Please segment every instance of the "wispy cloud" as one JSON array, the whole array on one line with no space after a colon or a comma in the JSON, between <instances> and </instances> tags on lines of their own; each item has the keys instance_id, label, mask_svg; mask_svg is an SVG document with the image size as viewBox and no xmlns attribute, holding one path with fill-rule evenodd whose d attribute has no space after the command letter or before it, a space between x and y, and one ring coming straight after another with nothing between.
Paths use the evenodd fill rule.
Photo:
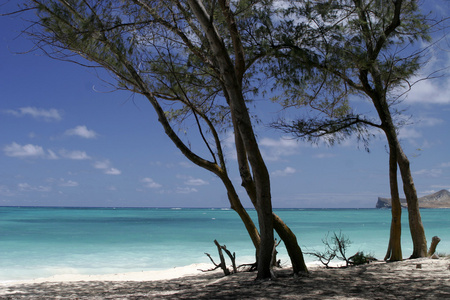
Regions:
<instances>
[{"instance_id":1,"label":"wispy cloud","mask_svg":"<svg viewBox=\"0 0 450 300\"><path fill-rule=\"evenodd\" d=\"M152 178L147 177L140 180L143 183L144 187L148 188L153 189L161 188L162 186L162 185L154 181Z\"/></svg>"},{"instance_id":2,"label":"wispy cloud","mask_svg":"<svg viewBox=\"0 0 450 300\"><path fill-rule=\"evenodd\" d=\"M433 127L441 124L444 123L444 120L438 118L430 117L418 117L419 121L418 121L417 125L421 127Z\"/></svg>"},{"instance_id":3,"label":"wispy cloud","mask_svg":"<svg viewBox=\"0 0 450 300\"><path fill-rule=\"evenodd\" d=\"M445 189L450 190L450 184L446 185L432 185L431 188L435 188L441 190L441 189Z\"/></svg>"},{"instance_id":4,"label":"wispy cloud","mask_svg":"<svg viewBox=\"0 0 450 300\"><path fill-rule=\"evenodd\" d=\"M61 114L58 110L53 108L51 109L44 109L33 107L23 107L16 110L6 110L5 113L19 117L28 116L30 116L37 119L43 119L47 121L60 121L62 118Z\"/></svg>"},{"instance_id":5,"label":"wispy cloud","mask_svg":"<svg viewBox=\"0 0 450 300\"><path fill-rule=\"evenodd\" d=\"M179 194L188 194L197 192L199 191L195 188L189 187L177 187L176 191L175 192Z\"/></svg>"},{"instance_id":6,"label":"wispy cloud","mask_svg":"<svg viewBox=\"0 0 450 300\"><path fill-rule=\"evenodd\" d=\"M10 188L5 185L0 185L0 195L5 196L12 197L10 196L15 196L16 194L9 189Z\"/></svg>"},{"instance_id":7,"label":"wispy cloud","mask_svg":"<svg viewBox=\"0 0 450 300\"><path fill-rule=\"evenodd\" d=\"M34 158L45 157L45 152L43 148L41 146L29 144L23 145L23 146L13 142L12 144L8 145L3 148L4 154L11 157L24 158Z\"/></svg>"},{"instance_id":8,"label":"wispy cloud","mask_svg":"<svg viewBox=\"0 0 450 300\"><path fill-rule=\"evenodd\" d=\"M450 168L450 162L445 162L447 163L443 163L439 166L445 168Z\"/></svg>"},{"instance_id":9,"label":"wispy cloud","mask_svg":"<svg viewBox=\"0 0 450 300\"><path fill-rule=\"evenodd\" d=\"M59 186L66 187L74 187L79 186L79 183L75 181L69 180L60 179L59 184Z\"/></svg>"},{"instance_id":10,"label":"wispy cloud","mask_svg":"<svg viewBox=\"0 0 450 300\"><path fill-rule=\"evenodd\" d=\"M406 98L406 103L423 104L438 104L442 105L446 104L450 104L450 79L447 77L439 80L437 79L420 81L414 85L409 93Z\"/></svg>"},{"instance_id":11,"label":"wispy cloud","mask_svg":"<svg viewBox=\"0 0 450 300\"><path fill-rule=\"evenodd\" d=\"M432 55L429 60L420 71L421 72L411 79L411 82L416 82L412 87L405 100L407 103L421 104L430 105L428 104L443 105L450 104L450 77L446 76L447 69L450 62L450 54L440 50L442 48L436 47L430 50L432 51ZM428 77L431 74L432 79L420 80Z\"/></svg>"},{"instance_id":12,"label":"wispy cloud","mask_svg":"<svg viewBox=\"0 0 450 300\"><path fill-rule=\"evenodd\" d=\"M56 185L62 187L74 187L79 186L79 183L75 181L71 180L67 180L63 178L56 179L54 178L48 178L46 181L52 185Z\"/></svg>"},{"instance_id":13,"label":"wispy cloud","mask_svg":"<svg viewBox=\"0 0 450 300\"><path fill-rule=\"evenodd\" d=\"M200 178L195 178L190 176L180 175L181 174L177 175L177 178L179 178L184 180L184 184L190 186L198 186L207 185L210 183Z\"/></svg>"},{"instance_id":14,"label":"wispy cloud","mask_svg":"<svg viewBox=\"0 0 450 300\"><path fill-rule=\"evenodd\" d=\"M421 132L417 131L418 130L411 128L403 127L399 130L399 134L398 135L400 139L405 139L412 143L414 143L415 140L420 138L423 136Z\"/></svg>"},{"instance_id":15,"label":"wispy cloud","mask_svg":"<svg viewBox=\"0 0 450 300\"><path fill-rule=\"evenodd\" d=\"M84 151L77 150L69 151L62 149L59 153L63 158L75 160L87 160L91 159L91 157L87 155L88 154Z\"/></svg>"},{"instance_id":16,"label":"wispy cloud","mask_svg":"<svg viewBox=\"0 0 450 300\"><path fill-rule=\"evenodd\" d=\"M264 138L260 140L259 145L261 146L264 158L270 161L276 161L281 159L281 157L286 156L294 155L299 153L299 145L297 141L293 139L279 138L280 139Z\"/></svg>"},{"instance_id":17,"label":"wispy cloud","mask_svg":"<svg viewBox=\"0 0 450 300\"><path fill-rule=\"evenodd\" d=\"M427 177L436 178L440 177L442 174L442 169L424 169L420 170L413 172L413 175L418 175Z\"/></svg>"},{"instance_id":18,"label":"wispy cloud","mask_svg":"<svg viewBox=\"0 0 450 300\"><path fill-rule=\"evenodd\" d=\"M87 129L88 128L84 125L81 125L74 128L70 129L65 132L65 135L70 136L77 136L88 139L93 139L97 137L98 135L95 131Z\"/></svg>"},{"instance_id":19,"label":"wispy cloud","mask_svg":"<svg viewBox=\"0 0 450 300\"><path fill-rule=\"evenodd\" d=\"M47 192L51 191L51 187L47 186L40 186L42 185L36 186L31 186L30 184L26 183L19 183L17 186L19 190L19 191L32 192Z\"/></svg>"},{"instance_id":20,"label":"wispy cloud","mask_svg":"<svg viewBox=\"0 0 450 300\"><path fill-rule=\"evenodd\" d=\"M94 164L94 168L98 169L103 170L104 173L108 175L120 175L121 173L121 171L113 167L112 166L109 160L106 160L102 161L96 161Z\"/></svg>"},{"instance_id":21,"label":"wispy cloud","mask_svg":"<svg viewBox=\"0 0 450 300\"><path fill-rule=\"evenodd\" d=\"M271 173L273 175L271 176L280 177L286 176L296 173L296 169L295 169L291 167L286 167L285 169L281 170L277 170Z\"/></svg>"},{"instance_id":22,"label":"wispy cloud","mask_svg":"<svg viewBox=\"0 0 450 300\"><path fill-rule=\"evenodd\" d=\"M331 158L336 157L336 154L328 153L321 153L313 155L314 158L323 159L327 158Z\"/></svg>"},{"instance_id":23,"label":"wispy cloud","mask_svg":"<svg viewBox=\"0 0 450 300\"><path fill-rule=\"evenodd\" d=\"M121 173L121 171L115 168L110 168L104 171L104 173L108 175L120 175Z\"/></svg>"}]
</instances>

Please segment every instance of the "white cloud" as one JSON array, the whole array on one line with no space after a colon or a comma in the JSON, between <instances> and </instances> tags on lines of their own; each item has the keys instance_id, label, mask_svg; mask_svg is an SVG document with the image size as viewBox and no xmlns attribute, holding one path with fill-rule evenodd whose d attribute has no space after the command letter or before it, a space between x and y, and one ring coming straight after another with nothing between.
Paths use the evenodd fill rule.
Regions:
<instances>
[{"instance_id":1,"label":"white cloud","mask_svg":"<svg viewBox=\"0 0 450 300\"><path fill-rule=\"evenodd\" d=\"M34 107L23 107L16 110L6 110L5 112L12 115L19 117L25 116L28 115L33 117L37 119L41 119L41 118L47 121L58 121L62 119L61 114L57 109L42 109Z\"/></svg>"},{"instance_id":2,"label":"white cloud","mask_svg":"<svg viewBox=\"0 0 450 300\"><path fill-rule=\"evenodd\" d=\"M399 130L399 134L398 135L399 139L403 139L407 140L412 144L416 144L416 139L422 138L422 133L412 128L411 128L404 127Z\"/></svg>"},{"instance_id":3,"label":"white cloud","mask_svg":"<svg viewBox=\"0 0 450 300\"><path fill-rule=\"evenodd\" d=\"M195 186L207 185L210 184L206 181L199 178L194 178L190 177L184 182L186 185Z\"/></svg>"},{"instance_id":4,"label":"white cloud","mask_svg":"<svg viewBox=\"0 0 450 300\"><path fill-rule=\"evenodd\" d=\"M178 164L182 167L187 168L191 168L193 165L191 163L184 161L182 162L181 162Z\"/></svg>"},{"instance_id":5,"label":"white cloud","mask_svg":"<svg viewBox=\"0 0 450 300\"><path fill-rule=\"evenodd\" d=\"M75 181L69 180L67 180L67 181L62 178L59 181L59 186L66 187L74 187L79 186L79 183Z\"/></svg>"},{"instance_id":6,"label":"white cloud","mask_svg":"<svg viewBox=\"0 0 450 300\"><path fill-rule=\"evenodd\" d=\"M44 157L45 153L42 147L40 146L30 144L24 145L22 146L14 142L12 144L5 146L3 150L4 150L5 155L12 157L25 158L31 158Z\"/></svg>"},{"instance_id":7,"label":"white cloud","mask_svg":"<svg viewBox=\"0 0 450 300\"><path fill-rule=\"evenodd\" d=\"M121 171L115 168L108 168L110 169L106 169L104 172L105 174L112 175L120 175L121 173Z\"/></svg>"},{"instance_id":8,"label":"white cloud","mask_svg":"<svg viewBox=\"0 0 450 300\"><path fill-rule=\"evenodd\" d=\"M19 183L17 186L20 191L33 192L47 192L51 191L51 187L43 186L31 186L30 184L26 183Z\"/></svg>"},{"instance_id":9,"label":"white cloud","mask_svg":"<svg viewBox=\"0 0 450 300\"><path fill-rule=\"evenodd\" d=\"M48 159L59 159L59 158L53 151L48 149L47 151L48 153Z\"/></svg>"},{"instance_id":10,"label":"white cloud","mask_svg":"<svg viewBox=\"0 0 450 300\"><path fill-rule=\"evenodd\" d=\"M104 173L108 175L120 175L121 173L121 171L117 169L112 167L110 161L108 160L104 160L106 161L96 161L94 164L94 168L98 169L103 170Z\"/></svg>"},{"instance_id":11,"label":"white cloud","mask_svg":"<svg viewBox=\"0 0 450 300\"><path fill-rule=\"evenodd\" d=\"M7 196L14 196L15 194L5 185L0 185L0 195Z\"/></svg>"},{"instance_id":12,"label":"white cloud","mask_svg":"<svg viewBox=\"0 0 450 300\"><path fill-rule=\"evenodd\" d=\"M444 120L436 118L430 117L419 117L418 125L422 127L433 127L440 124L444 123Z\"/></svg>"},{"instance_id":13,"label":"white cloud","mask_svg":"<svg viewBox=\"0 0 450 300\"><path fill-rule=\"evenodd\" d=\"M90 139L96 138L98 134L95 131L87 129L88 128L84 125L80 126L78 126L72 129L67 130L65 133L65 135L72 136L78 136L83 138Z\"/></svg>"},{"instance_id":14,"label":"white cloud","mask_svg":"<svg viewBox=\"0 0 450 300\"><path fill-rule=\"evenodd\" d=\"M141 181L144 185L144 187L149 188L158 188L162 187L162 185L158 183L157 183L151 178L148 177L141 179Z\"/></svg>"},{"instance_id":15,"label":"white cloud","mask_svg":"<svg viewBox=\"0 0 450 300\"><path fill-rule=\"evenodd\" d=\"M442 163L440 166L444 168L446 168L450 167L450 162L445 162L447 163Z\"/></svg>"},{"instance_id":16,"label":"white cloud","mask_svg":"<svg viewBox=\"0 0 450 300\"><path fill-rule=\"evenodd\" d=\"M194 188L188 187L179 187L176 189L176 193L183 194L187 194L191 193L198 192L198 190Z\"/></svg>"},{"instance_id":17,"label":"white cloud","mask_svg":"<svg viewBox=\"0 0 450 300\"><path fill-rule=\"evenodd\" d=\"M439 104L443 105L446 104L450 104L450 81L448 78L445 80L440 80L436 79L426 80L416 83L406 97L405 102L409 103L426 104Z\"/></svg>"},{"instance_id":18,"label":"white cloud","mask_svg":"<svg viewBox=\"0 0 450 300\"><path fill-rule=\"evenodd\" d=\"M336 157L336 154L328 153L319 153L321 154L316 154L312 156L319 159L327 158L331 158Z\"/></svg>"},{"instance_id":19,"label":"white cloud","mask_svg":"<svg viewBox=\"0 0 450 300\"><path fill-rule=\"evenodd\" d=\"M435 188L436 188L440 190L445 189L446 189L450 191L450 184L446 185L433 185L430 187Z\"/></svg>"},{"instance_id":20,"label":"white cloud","mask_svg":"<svg viewBox=\"0 0 450 300\"><path fill-rule=\"evenodd\" d=\"M293 155L298 153L299 145L297 141L293 139L279 138L280 139L262 138L259 143L262 149L263 155L266 160L273 161L279 160L282 156L286 156Z\"/></svg>"},{"instance_id":21,"label":"white cloud","mask_svg":"<svg viewBox=\"0 0 450 300\"><path fill-rule=\"evenodd\" d=\"M431 170L425 169L424 169L417 171L413 172L413 175L419 175L427 177L436 178L441 176L442 174L442 170L440 169L429 169Z\"/></svg>"},{"instance_id":22,"label":"white cloud","mask_svg":"<svg viewBox=\"0 0 450 300\"><path fill-rule=\"evenodd\" d=\"M73 151L61 150L60 153L61 156L68 159L77 160L87 160L92 158L90 157L89 157L85 151L75 150Z\"/></svg>"},{"instance_id":23,"label":"white cloud","mask_svg":"<svg viewBox=\"0 0 450 300\"><path fill-rule=\"evenodd\" d=\"M432 55L429 59L428 63L424 64L419 74L410 80L410 82L416 82L412 87L405 100L406 103L421 104L430 104L445 105L450 104L450 77L446 75L450 61L450 54L440 50L440 47L434 47L431 49ZM431 75L432 79L420 80ZM422 46L426 47L429 45L425 44Z\"/></svg>"},{"instance_id":24,"label":"white cloud","mask_svg":"<svg viewBox=\"0 0 450 300\"><path fill-rule=\"evenodd\" d=\"M287 167L283 170L277 170L273 172L272 173L273 176L277 176L278 177L290 175L296 173L296 170L294 168L290 167Z\"/></svg>"},{"instance_id":25,"label":"white cloud","mask_svg":"<svg viewBox=\"0 0 450 300\"><path fill-rule=\"evenodd\" d=\"M107 160L103 161L96 161L94 164L94 168L99 169L105 169L109 168L110 164L111 163Z\"/></svg>"}]
</instances>

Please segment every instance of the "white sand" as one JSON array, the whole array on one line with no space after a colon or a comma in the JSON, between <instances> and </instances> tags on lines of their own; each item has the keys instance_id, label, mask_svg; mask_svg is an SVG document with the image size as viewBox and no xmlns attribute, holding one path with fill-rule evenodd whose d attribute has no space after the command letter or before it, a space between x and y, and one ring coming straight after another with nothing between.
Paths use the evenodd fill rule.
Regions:
<instances>
[{"instance_id":1,"label":"white sand","mask_svg":"<svg viewBox=\"0 0 450 300\"><path fill-rule=\"evenodd\" d=\"M211 265L194 265L162 271L140 272L121 274L90 276L58 276L25 282L4 283L0 284L0 299L87 299L91 300L102 299L288 299L416 299L450 299L450 258L432 259L424 258L391 263L379 262L354 267L330 269L311 267L309 276L296 277L292 276L292 270L287 268L276 270L277 279L266 281L255 281L256 273L242 272L224 277L221 271L202 273L197 269L209 269Z\"/></svg>"},{"instance_id":2,"label":"white sand","mask_svg":"<svg viewBox=\"0 0 450 300\"><path fill-rule=\"evenodd\" d=\"M49 282L68 282L91 281L146 281L165 280L178 278L186 276L197 275L204 273L200 270L207 270L211 268L211 264L202 263L198 264L193 264L182 267L175 267L171 269L152 271L130 272L124 273L108 274L96 275L74 274L55 275L55 276L39 278L27 280L20 280L0 282L0 286L6 286L14 284L29 284Z\"/></svg>"}]
</instances>

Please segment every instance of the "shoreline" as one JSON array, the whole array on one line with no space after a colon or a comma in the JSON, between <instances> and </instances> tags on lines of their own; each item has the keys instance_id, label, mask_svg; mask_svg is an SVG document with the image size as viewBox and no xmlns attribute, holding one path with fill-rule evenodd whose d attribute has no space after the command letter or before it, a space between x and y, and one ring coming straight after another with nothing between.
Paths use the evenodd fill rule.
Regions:
<instances>
[{"instance_id":1,"label":"shoreline","mask_svg":"<svg viewBox=\"0 0 450 300\"><path fill-rule=\"evenodd\" d=\"M30 284L50 282L59 282L102 281L134 281L138 282L143 281L155 281L176 279L178 278L190 276L195 276L203 274L212 274L214 273L223 274L223 271L219 268L213 271L204 272L214 267L211 263L195 263L189 265L158 270L140 271L136 271L120 273L98 274L61 274L45 277L41 277L26 279L0 280L0 287L3 286L21 284ZM318 261L306 262L308 269L320 268L324 266ZM334 268L337 267L342 266L343 263L338 262L332 263L329 265ZM283 265L281 269L290 269L291 265Z\"/></svg>"},{"instance_id":2,"label":"shoreline","mask_svg":"<svg viewBox=\"0 0 450 300\"><path fill-rule=\"evenodd\" d=\"M33 282L4 282L0 284L0 299L127 299L181 299L212 299L216 298L235 299L273 299L283 297L289 299L383 299L389 298L414 299L429 299L450 298L450 257L435 259L426 258L412 259L389 263L382 261L373 262L369 264L345 268L310 267L310 272L307 276L293 277L290 268L276 269L277 278L273 280L255 281L256 273L243 272L224 277L221 270L203 273L199 271L191 272L210 264L193 265L162 271L136 272L124 278L121 274L88 276L75 281L68 278L57 281L47 281L56 278L37 279Z\"/></svg>"},{"instance_id":3,"label":"shoreline","mask_svg":"<svg viewBox=\"0 0 450 300\"><path fill-rule=\"evenodd\" d=\"M152 281L176 279L181 277L198 275L204 273L199 270L205 270L211 268L212 264L202 263L198 263L185 266L169 268L169 269L145 271L104 274L60 274L47 277L41 277L30 279L0 281L0 286L20 284L30 284L50 282L59 282L102 281Z\"/></svg>"}]
</instances>

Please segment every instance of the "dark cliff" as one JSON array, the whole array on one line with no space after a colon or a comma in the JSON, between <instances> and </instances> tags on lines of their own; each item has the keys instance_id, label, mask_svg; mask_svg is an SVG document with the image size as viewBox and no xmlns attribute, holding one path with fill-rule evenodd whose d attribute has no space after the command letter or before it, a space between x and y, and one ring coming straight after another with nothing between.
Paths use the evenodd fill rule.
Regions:
<instances>
[{"instance_id":1,"label":"dark cliff","mask_svg":"<svg viewBox=\"0 0 450 300\"><path fill-rule=\"evenodd\" d=\"M441 190L441 191L419 198L419 208L450 208L450 192L447 190ZM391 208L391 198L386 198L378 197L378 200L376 204L376 208ZM407 207L406 199L402 198L401 201L401 207Z\"/></svg>"}]
</instances>

